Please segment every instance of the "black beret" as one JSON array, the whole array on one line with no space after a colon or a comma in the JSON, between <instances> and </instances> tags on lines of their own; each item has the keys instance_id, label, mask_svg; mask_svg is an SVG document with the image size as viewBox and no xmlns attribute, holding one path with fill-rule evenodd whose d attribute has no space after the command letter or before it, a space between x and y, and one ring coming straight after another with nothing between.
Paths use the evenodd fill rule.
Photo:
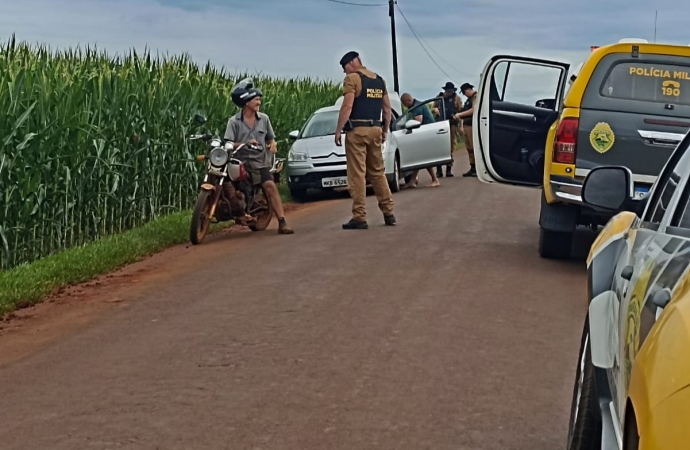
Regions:
<instances>
[{"instance_id":1,"label":"black beret","mask_svg":"<svg viewBox=\"0 0 690 450\"><path fill-rule=\"evenodd\" d=\"M356 58L360 56L359 55L356 51L351 51L347 53L340 59L339 65L343 66L350 62Z\"/></svg>"}]
</instances>

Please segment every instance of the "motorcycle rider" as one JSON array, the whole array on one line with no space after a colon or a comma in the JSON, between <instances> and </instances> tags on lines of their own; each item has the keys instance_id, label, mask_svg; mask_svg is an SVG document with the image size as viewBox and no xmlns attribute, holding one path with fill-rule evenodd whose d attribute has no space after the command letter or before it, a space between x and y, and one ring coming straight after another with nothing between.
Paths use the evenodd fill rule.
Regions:
<instances>
[{"instance_id":1,"label":"motorcycle rider","mask_svg":"<svg viewBox=\"0 0 690 450\"><path fill-rule=\"evenodd\" d=\"M237 158L245 163L245 167L250 176L254 185L260 184L270 203L278 221L278 234L293 234L294 230L288 226L285 220L282 202L276 185L270 170L273 158L277 150L274 132L268 115L259 111L263 94L260 89L255 88L251 79L245 79L234 86L231 92L231 101L242 109L229 119L224 138L236 145L243 143L251 144L259 148L255 149L246 146L236 153Z\"/></svg>"}]
</instances>

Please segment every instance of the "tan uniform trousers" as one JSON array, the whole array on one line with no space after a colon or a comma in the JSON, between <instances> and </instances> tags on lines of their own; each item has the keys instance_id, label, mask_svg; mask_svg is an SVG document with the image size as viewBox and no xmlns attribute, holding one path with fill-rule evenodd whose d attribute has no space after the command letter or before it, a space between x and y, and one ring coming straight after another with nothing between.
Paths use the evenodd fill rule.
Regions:
<instances>
[{"instance_id":1,"label":"tan uniform trousers","mask_svg":"<svg viewBox=\"0 0 690 450\"><path fill-rule=\"evenodd\" d=\"M366 221L366 178L370 181L378 201L379 208L384 215L393 214L393 203L392 194L385 176L385 168L382 155L382 131L380 127L357 127L347 132L345 138L345 147L347 166L348 190L353 200L352 212L353 220Z\"/></svg>"},{"instance_id":2,"label":"tan uniform trousers","mask_svg":"<svg viewBox=\"0 0 690 450\"><path fill-rule=\"evenodd\" d=\"M450 125L450 129L451 151L451 161L448 167L452 167L454 164L454 153L457 149L458 143L459 129L459 125Z\"/></svg>"},{"instance_id":3,"label":"tan uniform trousers","mask_svg":"<svg viewBox=\"0 0 690 450\"><path fill-rule=\"evenodd\" d=\"M469 160L470 164L475 164L475 158L474 153L473 142L472 125L464 125L464 130L465 146L468 153Z\"/></svg>"}]
</instances>

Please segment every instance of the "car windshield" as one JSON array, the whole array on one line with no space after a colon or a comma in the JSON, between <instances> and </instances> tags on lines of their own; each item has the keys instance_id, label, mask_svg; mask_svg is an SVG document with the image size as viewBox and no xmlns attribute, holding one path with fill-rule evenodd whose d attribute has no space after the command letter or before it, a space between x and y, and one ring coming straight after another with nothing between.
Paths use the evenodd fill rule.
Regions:
<instances>
[{"instance_id":1,"label":"car windshield","mask_svg":"<svg viewBox=\"0 0 690 450\"><path fill-rule=\"evenodd\" d=\"M308 138L331 135L335 134L339 112L337 109L332 111L327 111L314 114L307 123L302 133L301 138Z\"/></svg>"}]
</instances>

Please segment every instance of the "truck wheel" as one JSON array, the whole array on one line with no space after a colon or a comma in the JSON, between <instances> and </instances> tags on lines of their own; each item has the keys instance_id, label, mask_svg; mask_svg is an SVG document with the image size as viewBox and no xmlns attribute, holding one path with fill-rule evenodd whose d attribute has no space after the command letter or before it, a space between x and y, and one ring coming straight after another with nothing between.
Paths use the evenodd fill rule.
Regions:
<instances>
[{"instance_id":1,"label":"truck wheel","mask_svg":"<svg viewBox=\"0 0 690 450\"><path fill-rule=\"evenodd\" d=\"M547 230L540 228L539 248L538 248L540 256L547 259L566 259L570 258L571 254L572 241L574 233L566 232L556 232Z\"/></svg>"},{"instance_id":2,"label":"truck wheel","mask_svg":"<svg viewBox=\"0 0 690 450\"><path fill-rule=\"evenodd\" d=\"M589 339L588 318L584 324L573 392L566 450L592 450L601 448L602 434L602 421L598 410L599 406L597 394L594 367L591 361L591 353Z\"/></svg>"}]
</instances>

